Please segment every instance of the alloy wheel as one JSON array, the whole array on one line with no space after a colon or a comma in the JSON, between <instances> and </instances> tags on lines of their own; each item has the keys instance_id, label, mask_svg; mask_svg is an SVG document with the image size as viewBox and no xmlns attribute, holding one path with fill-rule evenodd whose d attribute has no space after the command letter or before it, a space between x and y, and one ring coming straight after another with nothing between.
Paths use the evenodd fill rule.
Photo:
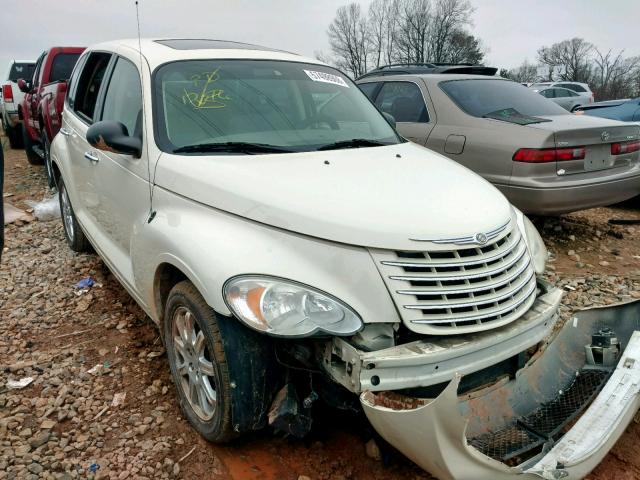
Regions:
<instances>
[{"instance_id":1,"label":"alloy wheel","mask_svg":"<svg viewBox=\"0 0 640 480\"><path fill-rule=\"evenodd\" d=\"M197 323L194 315L186 306L180 306L175 310L172 320L172 343L176 369L178 376L178 383L190 405L192 409L201 420L206 421L214 417L217 405L216 374L204 333Z\"/></svg>"}]
</instances>

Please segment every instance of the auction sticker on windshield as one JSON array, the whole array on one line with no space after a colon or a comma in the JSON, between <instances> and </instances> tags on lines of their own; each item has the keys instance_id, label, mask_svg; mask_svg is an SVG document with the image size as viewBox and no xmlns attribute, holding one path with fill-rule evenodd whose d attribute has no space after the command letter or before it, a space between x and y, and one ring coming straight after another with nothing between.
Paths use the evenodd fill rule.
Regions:
<instances>
[{"instance_id":1,"label":"auction sticker on windshield","mask_svg":"<svg viewBox=\"0 0 640 480\"><path fill-rule=\"evenodd\" d=\"M349 86L344 79L339 76L332 74L323 72L311 71L304 69L305 73L309 76L310 79L317 82L321 82L333 84L349 88Z\"/></svg>"}]
</instances>

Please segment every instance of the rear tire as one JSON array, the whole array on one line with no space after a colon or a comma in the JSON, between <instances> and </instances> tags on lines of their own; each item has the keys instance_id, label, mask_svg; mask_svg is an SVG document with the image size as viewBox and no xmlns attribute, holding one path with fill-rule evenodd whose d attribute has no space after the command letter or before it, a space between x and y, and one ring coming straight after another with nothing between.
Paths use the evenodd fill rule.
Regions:
<instances>
[{"instance_id":1,"label":"rear tire","mask_svg":"<svg viewBox=\"0 0 640 480\"><path fill-rule=\"evenodd\" d=\"M5 128L5 132L9 140L9 144L12 149L19 149L23 148L23 143L21 127L17 128L16 127L12 127L7 124Z\"/></svg>"},{"instance_id":2,"label":"rear tire","mask_svg":"<svg viewBox=\"0 0 640 480\"><path fill-rule=\"evenodd\" d=\"M72 251L79 252L86 252L91 250L91 246L82 229L77 221L75 214L71 205L63 179L61 176L58 180L60 211L66 240Z\"/></svg>"},{"instance_id":3,"label":"rear tire","mask_svg":"<svg viewBox=\"0 0 640 480\"><path fill-rule=\"evenodd\" d=\"M43 127L41 134L41 144L44 154L44 163L48 186L52 189L56 188L55 176L53 171L53 167L51 163L50 154L50 143L47 135Z\"/></svg>"},{"instance_id":4,"label":"rear tire","mask_svg":"<svg viewBox=\"0 0 640 480\"><path fill-rule=\"evenodd\" d=\"M22 127L22 132L24 147L29 164L34 165L39 165L43 164L43 159L35 152L34 147L37 144L31 138L28 133L26 127L23 122Z\"/></svg>"}]
</instances>

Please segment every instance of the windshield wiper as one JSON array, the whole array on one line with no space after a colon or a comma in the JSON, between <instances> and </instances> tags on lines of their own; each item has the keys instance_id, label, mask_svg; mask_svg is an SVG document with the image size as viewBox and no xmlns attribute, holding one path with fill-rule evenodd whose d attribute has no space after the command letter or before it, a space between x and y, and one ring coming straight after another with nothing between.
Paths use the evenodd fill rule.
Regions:
<instances>
[{"instance_id":1,"label":"windshield wiper","mask_svg":"<svg viewBox=\"0 0 640 480\"><path fill-rule=\"evenodd\" d=\"M293 151L282 147L267 144L244 142L217 142L215 143L206 143L182 146L174 149L172 153L197 153L220 152L234 152L250 154L265 153L289 153Z\"/></svg>"},{"instance_id":2,"label":"windshield wiper","mask_svg":"<svg viewBox=\"0 0 640 480\"><path fill-rule=\"evenodd\" d=\"M388 145L388 144L375 140L366 139L362 138L355 138L348 140L340 141L328 144L322 146L317 149L317 151L338 149L367 147Z\"/></svg>"}]
</instances>

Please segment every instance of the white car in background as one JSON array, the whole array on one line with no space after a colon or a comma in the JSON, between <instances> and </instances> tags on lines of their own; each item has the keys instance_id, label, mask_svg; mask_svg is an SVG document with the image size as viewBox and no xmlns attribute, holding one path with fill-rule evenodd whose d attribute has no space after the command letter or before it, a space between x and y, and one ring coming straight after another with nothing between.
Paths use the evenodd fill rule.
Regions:
<instances>
[{"instance_id":1,"label":"white car in background","mask_svg":"<svg viewBox=\"0 0 640 480\"><path fill-rule=\"evenodd\" d=\"M584 101L584 97L582 97L575 92L566 88L556 87L548 87L539 89L532 88L533 91L552 101L568 111L572 112L577 108L583 106Z\"/></svg>"},{"instance_id":2,"label":"white car in background","mask_svg":"<svg viewBox=\"0 0 640 480\"><path fill-rule=\"evenodd\" d=\"M0 114L5 132L9 140L11 148L21 148L23 143L22 130L22 122L20 118L19 109L25 94L19 89L17 83L18 79L23 79L31 81L34 73L35 65L35 61L19 61L13 60L9 65L7 78L2 85L0 103Z\"/></svg>"},{"instance_id":3,"label":"white car in background","mask_svg":"<svg viewBox=\"0 0 640 480\"><path fill-rule=\"evenodd\" d=\"M540 90L552 87L564 88L572 91L579 95L580 99L580 105L586 105L594 102L594 95L588 84L579 82L561 81L556 82L538 82L530 84L529 87L535 90Z\"/></svg>"},{"instance_id":4,"label":"white car in background","mask_svg":"<svg viewBox=\"0 0 640 480\"><path fill-rule=\"evenodd\" d=\"M214 40L120 40L89 47L81 56L70 80L60 133L52 142L51 159L58 186L65 237L72 251L84 251L92 245L119 280L160 329L181 408L191 425L207 440L222 442L267 425L300 437L310 430L314 400L352 409L358 395L368 417L383 437L439 478L493 479L551 468L555 478L575 478L592 470L631 420L640 400L625 383L640 381L640 338L632 337L635 322L604 309L595 322L587 319L556 329L562 292L541 279L548 253L534 225L488 182L459 164L399 136L388 121L345 74L317 60L259 46ZM547 440L527 433L518 422L565 392L572 397ZM596 394L608 410L608 427L580 434L568 426ZM512 427L522 465L502 454L501 436L486 436ZM615 353L605 346L611 335L593 344L591 336L610 324L615 330ZM562 447L565 426L572 450L561 463L552 447ZM599 408L576 421L601 418ZM598 385L583 395L584 380ZM621 379L615 363L629 365ZM436 398L427 409L422 398ZM626 393L623 401L608 391ZM584 356L595 347L600 354Z\"/></svg>"}]
</instances>

